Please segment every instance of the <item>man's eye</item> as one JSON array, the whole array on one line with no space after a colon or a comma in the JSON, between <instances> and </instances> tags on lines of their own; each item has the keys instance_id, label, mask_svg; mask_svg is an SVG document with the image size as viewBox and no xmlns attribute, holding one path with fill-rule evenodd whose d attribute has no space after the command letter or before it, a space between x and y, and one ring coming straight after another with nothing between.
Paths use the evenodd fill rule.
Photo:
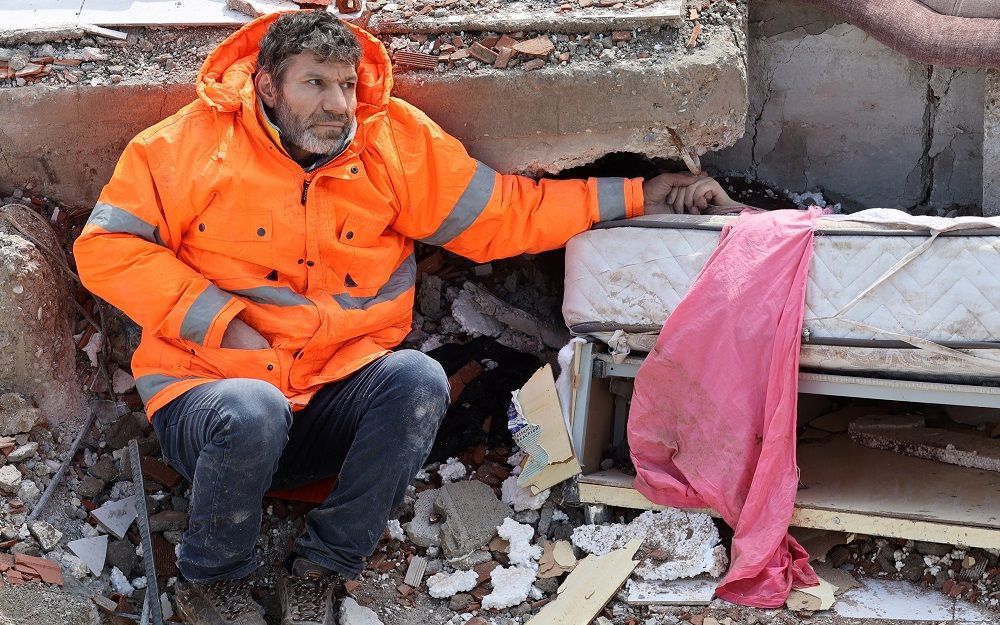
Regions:
<instances>
[{"instance_id":1,"label":"man's eye","mask_svg":"<svg viewBox=\"0 0 1000 625\"><path fill-rule=\"evenodd\" d=\"M323 82L319 79L309 79L307 82L312 85L316 86L320 86Z\"/></svg>"},{"instance_id":2,"label":"man's eye","mask_svg":"<svg viewBox=\"0 0 1000 625\"><path fill-rule=\"evenodd\" d=\"M356 83L352 82L343 82L345 83L341 83L341 87L345 89L350 89L354 88Z\"/></svg>"}]
</instances>

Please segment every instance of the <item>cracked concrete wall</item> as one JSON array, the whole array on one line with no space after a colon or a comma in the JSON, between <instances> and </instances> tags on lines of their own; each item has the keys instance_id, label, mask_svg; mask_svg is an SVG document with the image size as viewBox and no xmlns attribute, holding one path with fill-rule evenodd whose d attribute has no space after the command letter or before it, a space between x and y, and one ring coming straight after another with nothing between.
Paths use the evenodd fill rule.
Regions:
<instances>
[{"instance_id":1,"label":"cracked concrete wall","mask_svg":"<svg viewBox=\"0 0 1000 625\"><path fill-rule=\"evenodd\" d=\"M749 57L750 108L746 136L734 147L702 158L704 163L725 171L743 171L791 191L822 190L849 210L867 207L980 206L982 195L982 150L985 71L934 67L911 61L867 36L864 32L813 7L790 1L758 0L751 3Z\"/></svg>"}]
</instances>

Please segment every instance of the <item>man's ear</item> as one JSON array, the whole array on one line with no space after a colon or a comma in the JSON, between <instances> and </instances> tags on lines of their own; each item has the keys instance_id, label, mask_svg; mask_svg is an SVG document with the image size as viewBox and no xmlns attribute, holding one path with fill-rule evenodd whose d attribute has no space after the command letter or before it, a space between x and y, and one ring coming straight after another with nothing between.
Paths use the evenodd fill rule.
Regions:
<instances>
[{"instance_id":1,"label":"man's ear","mask_svg":"<svg viewBox=\"0 0 1000 625\"><path fill-rule=\"evenodd\" d=\"M262 71L258 71L254 78L255 86L257 93L266 106L272 108L276 105L277 97L277 90L278 86L270 73Z\"/></svg>"}]
</instances>

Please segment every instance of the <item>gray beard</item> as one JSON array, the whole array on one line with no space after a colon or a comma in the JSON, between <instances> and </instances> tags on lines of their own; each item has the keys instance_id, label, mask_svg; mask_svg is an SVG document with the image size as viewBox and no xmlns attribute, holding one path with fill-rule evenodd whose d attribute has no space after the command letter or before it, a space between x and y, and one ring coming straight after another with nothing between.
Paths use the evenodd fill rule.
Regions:
<instances>
[{"instance_id":1,"label":"gray beard","mask_svg":"<svg viewBox=\"0 0 1000 625\"><path fill-rule=\"evenodd\" d=\"M344 127L339 136L332 138L324 138L319 136L307 125L308 121L295 118L284 104L284 102L279 98L274 109L275 121L280 131L282 141L293 145L305 151L319 155L329 155L338 154L344 149L351 138L351 132L354 121Z\"/></svg>"}]
</instances>

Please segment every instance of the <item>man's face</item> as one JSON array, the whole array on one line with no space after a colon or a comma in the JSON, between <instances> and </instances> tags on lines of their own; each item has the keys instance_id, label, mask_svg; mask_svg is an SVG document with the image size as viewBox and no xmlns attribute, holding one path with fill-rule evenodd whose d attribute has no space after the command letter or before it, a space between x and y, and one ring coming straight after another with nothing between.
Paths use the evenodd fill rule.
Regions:
<instances>
[{"instance_id":1,"label":"man's face","mask_svg":"<svg viewBox=\"0 0 1000 625\"><path fill-rule=\"evenodd\" d=\"M349 129L354 118L357 104L356 95L357 74L354 66L344 62L322 60L310 52L304 52L292 57L279 81L265 72L258 76L257 87L262 100L274 111L274 121L280 130L283 142L289 143L303 151L315 154L328 154L339 146L343 136Z\"/></svg>"}]
</instances>

